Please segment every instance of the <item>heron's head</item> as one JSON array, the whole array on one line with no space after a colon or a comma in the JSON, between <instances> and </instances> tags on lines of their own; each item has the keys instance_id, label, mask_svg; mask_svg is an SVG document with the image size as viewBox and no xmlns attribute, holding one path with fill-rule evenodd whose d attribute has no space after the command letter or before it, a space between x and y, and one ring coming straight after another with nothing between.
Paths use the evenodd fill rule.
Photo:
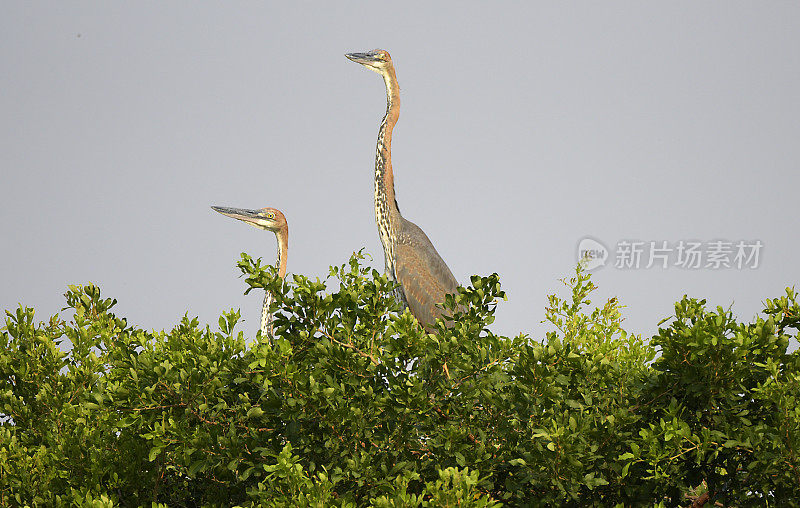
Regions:
<instances>
[{"instance_id":1,"label":"heron's head","mask_svg":"<svg viewBox=\"0 0 800 508\"><path fill-rule=\"evenodd\" d=\"M392 61L388 52L381 49L375 49L371 51L360 53L349 53L344 55L349 59L366 67L380 74L382 74L392 67Z\"/></svg>"},{"instance_id":2,"label":"heron's head","mask_svg":"<svg viewBox=\"0 0 800 508\"><path fill-rule=\"evenodd\" d=\"M277 233L288 228L287 222L282 212L274 208L268 207L256 210L225 207L211 206L212 209L222 214L245 222L257 228L270 231Z\"/></svg>"}]
</instances>

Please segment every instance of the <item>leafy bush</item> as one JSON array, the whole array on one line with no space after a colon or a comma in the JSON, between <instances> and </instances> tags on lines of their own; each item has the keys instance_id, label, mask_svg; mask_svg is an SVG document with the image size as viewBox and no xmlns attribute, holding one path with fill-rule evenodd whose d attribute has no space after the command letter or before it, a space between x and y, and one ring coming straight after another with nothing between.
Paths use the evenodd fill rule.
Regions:
<instances>
[{"instance_id":1,"label":"leafy bush","mask_svg":"<svg viewBox=\"0 0 800 508\"><path fill-rule=\"evenodd\" d=\"M621 329L621 305L614 299L594 309L588 299L595 286L580 268L566 281L570 298L550 297L545 317L555 328L540 342L523 335L509 338L491 332L496 303L504 297L497 276L476 277L445 304L455 323L427 334L407 311L401 313L391 295L394 285L383 275L362 265L359 253L320 282L297 274L282 282L273 269L243 254L239 264L250 286L275 292L275 340L236 331L239 312L224 312L215 330L186 317L170 332L147 332L112 314L115 300L102 298L97 286L71 286L66 295L70 322L57 316L36 325L32 308L10 311L0 334L0 505L40 506L234 506L588 506L676 506L718 501L726 504L797 506L800 500L800 408L800 354L786 351L800 324L796 292L767 302L764 316L741 324L725 309L708 310L703 300L685 298L676 304L674 317L647 343Z\"/></svg>"}]
</instances>

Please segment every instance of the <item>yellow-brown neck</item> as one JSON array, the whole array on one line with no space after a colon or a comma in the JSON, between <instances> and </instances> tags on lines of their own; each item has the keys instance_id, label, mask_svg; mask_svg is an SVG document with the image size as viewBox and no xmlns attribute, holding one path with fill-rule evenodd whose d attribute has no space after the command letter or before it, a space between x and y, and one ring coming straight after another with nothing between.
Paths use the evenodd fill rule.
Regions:
<instances>
[{"instance_id":1,"label":"yellow-brown neck","mask_svg":"<svg viewBox=\"0 0 800 508\"><path fill-rule=\"evenodd\" d=\"M282 279L285 277L286 271L288 252L288 227L285 227L276 233L276 237L278 242L278 258L277 262L278 270L278 276Z\"/></svg>"},{"instance_id":2,"label":"yellow-brown neck","mask_svg":"<svg viewBox=\"0 0 800 508\"><path fill-rule=\"evenodd\" d=\"M275 232L278 246L277 253L277 259L278 275L281 279L285 279L288 253L288 227L287 226ZM267 290L262 307L261 324L261 330L262 334L271 340L273 335L273 325L272 327L273 316L269 309L271 304L274 299L274 295Z\"/></svg>"},{"instance_id":3,"label":"yellow-brown neck","mask_svg":"<svg viewBox=\"0 0 800 508\"><path fill-rule=\"evenodd\" d=\"M393 67L389 66L386 70L381 73L386 86L387 102L387 109L380 126L377 143L375 167L375 191L374 195L375 215L380 237L384 248L386 267L393 279L395 275L393 263L394 257L392 244L400 213L396 203L393 173L391 159L391 145L393 129L399 117L400 100L399 87Z\"/></svg>"}]
</instances>

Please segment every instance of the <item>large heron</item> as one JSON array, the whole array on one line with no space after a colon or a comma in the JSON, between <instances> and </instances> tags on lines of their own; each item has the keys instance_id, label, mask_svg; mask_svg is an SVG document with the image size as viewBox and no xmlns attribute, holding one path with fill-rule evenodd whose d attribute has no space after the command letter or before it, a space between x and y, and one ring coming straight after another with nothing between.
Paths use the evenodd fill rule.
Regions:
<instances>
[{"instance_id":1,"label":"large heron","mask_svg":"<svg viewBox=\"0 0 800 508\"><path fill-rule=\"evenodd\" d=\"M375 216L384 252L386 273L401 286L400 296L411 312L426 329L431 330L437 318L442 316L442 309L436 305L444 303L446 294L456 293L458 284L450 269L442 259L427 236L418 226L402 217L395 198L394 181L391 160L391 142L393 129L398 119L400 103L399 87L391 57L386 50L378 49L363 53L350 53L344 56L382 75L386 87L387 109L381 123L378 136L375 166L374 196Z\"/></svg>"},{"instance_id":2,"label":"large heron","mask_svg":"<svg viewBox=\"0 0 800 508\"><path fill-rule=\"evenodd\" d=\"M257 210L212 206L212 209L222 214L245 222L259 229L271 231L276 235L278 245L277 258L278 276L283 279L286 273L288 246L288 224L283 213L277 209L268 207ZM261 333L271 340L273 334L272 325L273 315L269 312L269 308L275 297L271 292L267 291L263 303L261 319Z\"/></svg>"}]
</instances>

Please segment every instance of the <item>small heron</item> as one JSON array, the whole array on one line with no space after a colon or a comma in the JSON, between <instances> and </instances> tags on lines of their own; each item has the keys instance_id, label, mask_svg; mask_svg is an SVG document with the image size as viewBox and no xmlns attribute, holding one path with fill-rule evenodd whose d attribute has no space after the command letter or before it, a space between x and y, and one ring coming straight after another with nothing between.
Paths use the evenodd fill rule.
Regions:
<instances>
[{"instance_id":1,"label":"small heron","mask_svg":"<svg viewBox=\"0 0 800 508\"><path fill-rule=\"evenodd\" d=\"M283 279L286 273L288 246L288 224L283 213L277 209L268 207L257 210L212 206L212 209L226 216L243 221L259 229L273 232L276 236L278 245L276 265L278 269L278 276ZM272 324L273 316L268 310L275 296L267 290L263 303L261 319L261 333L271 340L273 333Z\"/></svg>"}]
</instances>

